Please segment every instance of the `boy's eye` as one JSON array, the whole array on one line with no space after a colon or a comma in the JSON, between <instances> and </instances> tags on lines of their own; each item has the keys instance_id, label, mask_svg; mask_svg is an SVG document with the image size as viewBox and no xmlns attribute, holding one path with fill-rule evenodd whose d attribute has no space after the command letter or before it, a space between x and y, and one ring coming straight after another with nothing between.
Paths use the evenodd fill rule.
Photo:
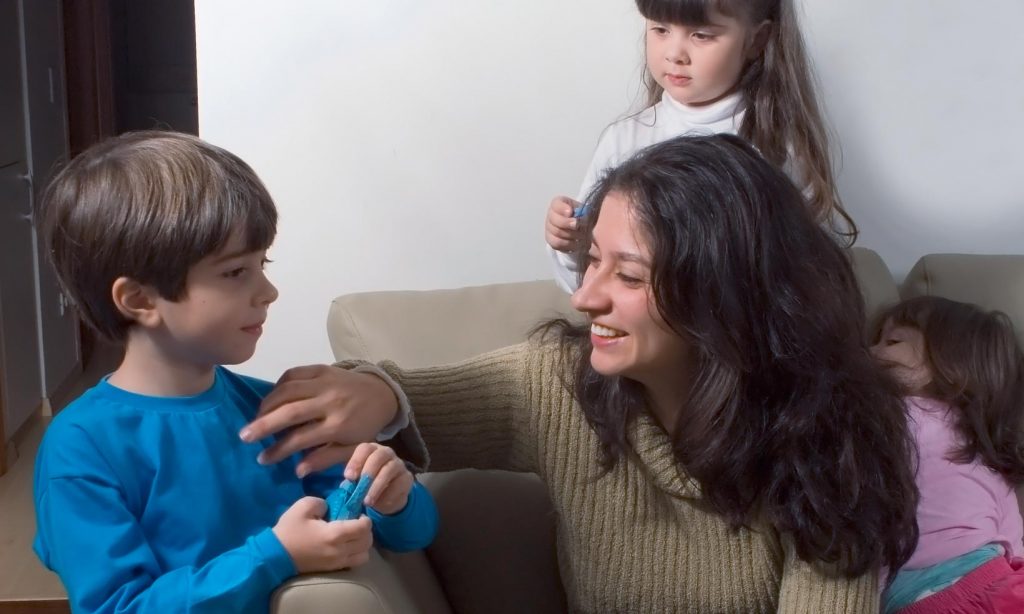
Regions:
<instances>
[{"instance_id":1,"label":"boy's eye","mask_svg":"<svg viewBox=\"0 0 1024 614\"><path fill-rule=\"evenodd\" d=\"M223 276L227 278L235 278L241 276L245 271L245 267L240 267L238 268L232 269L224 273Z\"/></svg>"},{"instance_id":2,"label":"boy's eye","mask_svg":"<svg viewBox=\"0 0 1024 614\"><path fill-rule=\"evenodd\" d=\"M662 25L658 24L651 26L650 30L658 34L664 34L668 33L668 28Z\"/></svg>"},{"instance_id":3,"label":"boy's eye","mask_svg":"<svg viewBox=\"0 0 1024 614\"><path fill-rule=\"evenodd\" d=\"M897 339L891 339L891 338L885 340L885 345L888 346L892 346L901 343L901 340Z\"/></svg>"},{"instance_id":4,"label":"boy's eye","mask_svg":"<svg viewBox=\"0 0 1024 614\"><path fill-rule=\"evenodd\" d=\"M693 38L698 41L703 42L714 40L715 35L707 32L699 32L699 31L692 34Z\"/></svg>"},{"instance_id":5,"label":"boy's eye","mask_svg":"<svg viewBox=\"0 0 1024 614\"><path fill-rule=\"evenodd\" d=\"M273 262L274 261L268 258L264 257L263 257L261 261L261 268L265 268L267 264L269 264Z\"/></svg>"}]
</instances>

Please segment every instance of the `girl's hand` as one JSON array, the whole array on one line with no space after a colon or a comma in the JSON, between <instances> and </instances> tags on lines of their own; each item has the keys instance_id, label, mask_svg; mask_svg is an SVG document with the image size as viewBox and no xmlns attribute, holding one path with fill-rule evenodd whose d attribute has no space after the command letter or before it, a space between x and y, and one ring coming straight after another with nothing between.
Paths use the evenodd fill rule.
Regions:
<instances>
[{"instance_id":1,"label":"girl's hand","mask_svg":"<svg viewBox=\"0 0 1024 614\"><path fill-rule=\"evenodd\" d=\"M260 454L259 461L264 464L276 463L298 451L308 451L295 470L299 477L345 462L359 443L375 439L378 433L393 420L398 407L398 401L389 385L376 376L368 373L359 373L325 365L295 367L284 373L273 390L262 401L257 418L241 431L240 436L246 442L256 441L276 434L280 435L277 442Z\"/></svg>"},{"instance_id":2,"label":"girl's hand","mask_svg":"<svg viewBox=\"0 0 1024 614\"><path fill-rule=\"evenodd\" d=\"M375 443L365 443L359 445L352 454L345 469L345 479L355 482L363 475L368 475L374 479L363 503L384 515L392 515L404 510L414 482L413 477L404 463L391 448Z\"/></svg>"},{"instance_id":3,"label":"girl's hand","mask_svg":"<svg viewBox=\"0 0 1024 614\"><path fill-rule=\"evenodd\" d=\"M551 201L546 218L545 229L545 238L548 244L557 251L566 252L570 251L578 238L577 225L577 220L572 217L574 209L581 204L570 198L563 196L558 196Z\"/></svg>"},{"instance_id":4,"label":"girl's hand","mask_svg":"<svg viewBox=\"0 0 1024 614\"><path fill-rule=\"evenodd\" d=\"M371 521L366 515L354 520L328 522L322 519L327 510L324 500L314 497L303 497L284 512L272 530L289 555L299 573L330 571L359 566L367 561L372 543Z\"/></svg>"}]
</instances>

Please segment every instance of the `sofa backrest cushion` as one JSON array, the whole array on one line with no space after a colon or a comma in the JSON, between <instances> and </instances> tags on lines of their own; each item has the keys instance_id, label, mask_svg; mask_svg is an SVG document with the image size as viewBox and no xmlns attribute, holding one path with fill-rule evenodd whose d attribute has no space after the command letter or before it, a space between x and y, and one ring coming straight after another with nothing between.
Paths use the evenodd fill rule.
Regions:
<instances>
[{"instance_id":1,"label":"sofa backrest cushion","mask_svg":"<svg viewBox=\"0 0 1024 614\"><path fill-rule=\"evenodd\" d=\"M356 358L376 361L388 359L408 368L450 363L523 341L531 329L543 320L562 315L574 318L568 295L551 280L542 280L461 288L420 291L381 291L346 295L335 298L330 307L327 324L330 343L336 359Z\"/></svg>"},{"instance_id":2,"label":"sofa backrest cushion","mask_svg":"<svg viewBox=\"0 0 1024 614\"><path fill-rule=\"evenodd\" d=\"M336 360L355 358L376 361L388 359L408 368L450 363L523 341L531 329L543 320L558 316L580 318L570 305L569 296L549 280L542 280L460 288L419 291L382 291L342 295L332 301L327 320L328 336ZM864 248L853 248L850 254L865 299L868 316L872 316L882 307L899 301L898 289L886 265L875 252Z\"/></svg>"},{"instance_id":3,"label":"sofa backrest cushion","mask_svg":"<svg viewBox=\"0 0 1024 614\"><path fill-rule=\"evenodd\" d=\"M1013 323L1020 343L1024 346L1024 255L931 254L923 257L916 263L904 281L901 291L903 298L925 295L944 297L950 299L974 304L986 310L998 310L1007 314Z\"/></svg>"},{"instance_id":4,"label":"sofa backrest cushion","mask_svg":"<svg viewBox=\"0 0 1024 614\"><path fill-rule=\"evenodd\" d=\"M879 255L872 250L860 247L855 247L850 250L851 258L861 291L864 297L866 314L870 323L881 310L896 303L900 300L899 289L889 269Z\"/></svg>"}]
</instances>

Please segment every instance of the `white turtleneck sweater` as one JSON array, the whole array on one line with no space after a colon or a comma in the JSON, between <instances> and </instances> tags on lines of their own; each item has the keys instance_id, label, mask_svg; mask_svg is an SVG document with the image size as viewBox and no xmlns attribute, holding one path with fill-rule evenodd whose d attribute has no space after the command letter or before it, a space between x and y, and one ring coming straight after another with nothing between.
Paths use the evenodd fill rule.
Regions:
<instances>
[{"instance_id":1,"label":"white turtleneck sweater","mask_svg":"<svg viewBox=\"0 0 1024 614\"><path fill-rule=\"evenodd\" d=\"M601 136L577 197L582 202L606 169L615 167L643 148L685 134L701 135L720 134L736 134L743 119L742 96L739 91L707 106L695 107L685 106L664 92L660 102L635 115L629 116L610 125ZM572 255L547 247L554 263L555 280L562 289L571 293L578 287L577 270Z\"/></svg>"}]
</instances>

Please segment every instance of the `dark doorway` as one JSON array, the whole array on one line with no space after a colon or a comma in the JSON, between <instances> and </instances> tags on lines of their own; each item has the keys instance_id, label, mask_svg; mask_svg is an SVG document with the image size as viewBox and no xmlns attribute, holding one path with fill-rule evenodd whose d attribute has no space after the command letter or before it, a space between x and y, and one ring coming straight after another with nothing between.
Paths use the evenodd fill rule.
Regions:
<instances>
[{"instance_id":1,"label":"dark doorway","mask_svg":"<svg viewBox=\"0 0 1024 614\"><path fill-rule=\"evenodd\" d=\"M198 102L194 0L65 0L63 4L68 124L68 141L70 157L107 137L133 130L162 129L198 134ZM81 334L82 359L88 365L96 341L91 332L83 327Z\"/></svg>"},{"instance_id":2,"label":"dark doorway","mask_svg":"<svg viewBox=\"0 0 1024 614\"><path fill-rule=\"evenodd\" d=\"M64 3L70 149L73 155L103 138L128 131L144 129L165 129L198 134L198 115L194 4L191 0L75 0Z\"/></svg>"},{"instance_id":3,"label":"dark doorway","mask_svg":"<svg viewBox=\"0 0 1024 614\"><path fill-rule=\"evenodd\" d=\"M111 42L113 61L114 103L116 114L116 129L118 133L134 130L158 128L198 134L196 39L193 0L111 0Z\"/></svg>"}]
</instances>

